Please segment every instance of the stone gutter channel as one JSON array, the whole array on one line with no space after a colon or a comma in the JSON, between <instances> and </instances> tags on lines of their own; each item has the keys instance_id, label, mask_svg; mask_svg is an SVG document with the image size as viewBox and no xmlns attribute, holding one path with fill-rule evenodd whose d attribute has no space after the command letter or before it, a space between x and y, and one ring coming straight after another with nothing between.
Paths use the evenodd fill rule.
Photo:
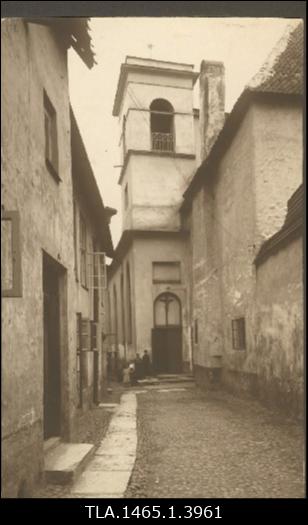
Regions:
<instances>
[{"instance_id":1,"label":"stone gutter channel","mask_svg":"<svg viewBox=\"0 0 308 525\"><path fill-rule=\"evenodd\" d=\"M73 485L70 492L72 497L79 498L122 498L125 492L132 473L136 457L137 441L137 426L136 422L137 412L137 404L136 393L132 392L122 394L120 403L115 410L107 432L84 471Z\"/></svg>"}]
</instances>

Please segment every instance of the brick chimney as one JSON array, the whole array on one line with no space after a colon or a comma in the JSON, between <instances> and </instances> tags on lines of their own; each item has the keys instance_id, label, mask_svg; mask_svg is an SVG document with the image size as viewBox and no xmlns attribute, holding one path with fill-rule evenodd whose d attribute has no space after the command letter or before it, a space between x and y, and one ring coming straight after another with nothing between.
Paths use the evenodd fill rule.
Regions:
<instances>
[{"instance_id":1,"label":"brick chimney","mask_svg":"<svg viewBox=\"0 0 308 525\"><path fill-rule=\"evenodd\" d=\"M203 60L200 67L200 75L199 79L200 87L200 110L199 121L200 133L201 155L202 162L207 156L218 135L224 124L225 118L225 71L223 62L212 62Z\"/></svg>"}]
</instances>

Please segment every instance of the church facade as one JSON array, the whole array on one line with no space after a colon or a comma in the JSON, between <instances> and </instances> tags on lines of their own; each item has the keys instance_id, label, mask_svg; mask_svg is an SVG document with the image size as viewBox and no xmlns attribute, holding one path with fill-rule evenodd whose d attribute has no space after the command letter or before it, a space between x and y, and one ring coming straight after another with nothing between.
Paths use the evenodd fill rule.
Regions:
<instances>
[{"instance_id":1,"label":"church facade","mask_svg":"<svg viewBox=\"0 0 308 525\"><path fill-rule=\"evenodd\" d=\"M175 373L191 369L191 346L189 326L189 299L187 291L189 271L189 263L186 251L187 232L182 229L179 210L183 195L196 167L196 131L198 116L193 107L193 87L198 76L191 65L128 57L122 66L113 111L114 116L118 117L121 132L120 145L122 156L122 167L119 182L122 194L123 232L109 274L109 297L114 348L122 359L128 361L146 350L150 353L154 371L160 373Z\"/></svg>"}]
</instances>

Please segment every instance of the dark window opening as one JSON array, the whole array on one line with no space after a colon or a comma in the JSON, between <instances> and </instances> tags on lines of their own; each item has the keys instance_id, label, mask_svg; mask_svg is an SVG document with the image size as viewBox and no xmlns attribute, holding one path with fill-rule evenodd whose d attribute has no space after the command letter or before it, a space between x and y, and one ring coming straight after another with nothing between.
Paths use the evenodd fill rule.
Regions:
<instances>
[{"instance_id":1,"label":"dark window opening","mask_svg":"<svg viewBox=\"0 0 308 525\"><path fill-rule=\"evenodd\" d=\"M233 349L238 350L245 350L246 346L245 320L245 318L240 318L232 320L232 345Z\"/></svg>"},{"instance_id":2,"label":"dark window opening","mask_svg":"<svg viewBox=\"0 0 308 525\"><path fill-rule=\"evenodd\" d=\"M173 111L173 107L167 100L161 99L156 99L151 104L150 109L151 113L150 120L151 127L152 149L158 151L174 151L174 132Z\"/></svg>"},{"instance_id":3,"label":"dark window opening","mask_svg":"<svg viewBox=\"0 0 308 525\"><path fill-rule=\"evenodd\" d=\"M85 287L87 287L87 240L86 225L84 220L82 216L80 214L80 277L81 285Z\"/></svg>"},{"instance_id":4,"label":"dark window opening","mask_svg":"<svg viewBox=\"0 0 308 525\"><path fill-rule=\"evenodd\" d=\"M126 338L125 319L125 308L124 289L124 277L123 273L121 273L120 282L121 302L121 313L122 337L122 342L124 346L126 342Z\"/></svg>"},{"instance_id":5,"label":"dark window opening","mask_svg":"<svg viewBox=\"0 0 308 525\"><path fill-rule=\"evenodd\" d=\"M78 217L77 206L75 199L73 201L73 212L74 216L73 218L74 238L74 269L76 281L78 282L78 256L77 252L78 252L77 232L77 221Z\"/></svg>"},{"instance_id":6,"label":"dark window opening","mask_svg":"<svg viewBox=\"0 0 308 525\"><path fill-rule=\"evenodd\" d=\"M131 344L132 342L132 303L131 290L130 273L130 269L129 264L128 262L126 268L127 288L127 292L128 312L128 343Z\"/></svg>"},{"instance_id":7,"label":"dark window opening","mask_svg":"<svg viewBox=\"0 0 308 525\"><path fill-rule=\"evenodd\" d=\"M194 340L195 344L198 344L198 320L195 320L194 325Z\"/></svg>"},{"instance_id":8,"label":"dark window opening","mask_svg":"<svg viewBox=\"0 0 308 525\"><path fill-rule=\"evenodd\" d=\"M97 341L97 334L98 332L97 327L97 323L94 321L90 321L90 339L91 337L90 345L91 351L93 351L98 350Z\"/></svg>"},{"instance_id":9,"label":"dark window opening","mask_svg":"<svg viewBox=\"0 0 308 525\"><path fill-rule=\"evenodd\" d=\"M56 112L45 91L44 92L44 116L45 138L45 159L46 165L48 170L54 178L58 181L60 180L58 166L58 147L57 124L57 117Z\"/></svg>"},{"instance_id":10,"label":"dark window opening","mask_svg":"<svg viewBox=\"0 0 308 525\"><path fill-rule=\"evenodd\" d=\"M116 286L114 283L113 290L113 294L114 312L113 320L114 324L114 331L116 339L116 344L117 346L118 338L118 314L117 295L117 291Z\"/></svg>"},{"instance_id":11,"label":"dark window opening","mask_svg":"<svg viewBox=\"0 0 308 525\"><path fill-rule=\"evenodd\" d=\"M76 375L77 383L78 403L78 407L82 407L82 383L81 360L81 348L82 326L82 316L80 312L77 313L76 336L76 345L77 349L76 362Z\"/></svg>"}]
</instances>

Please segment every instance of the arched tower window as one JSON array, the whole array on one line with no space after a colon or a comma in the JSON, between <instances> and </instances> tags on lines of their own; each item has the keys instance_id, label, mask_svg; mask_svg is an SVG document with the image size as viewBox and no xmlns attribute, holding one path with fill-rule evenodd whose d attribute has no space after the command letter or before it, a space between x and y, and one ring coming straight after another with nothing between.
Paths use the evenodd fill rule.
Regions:
<instances>
[{"instance_id":1,"label":"arched tower window","mask_svg":"<svg viewBox=\"0 0 308 525\"><path fill-rule=\"evenodd\" d=\"M167 292L158 296L154 304L154 323L156 327L181 326L181 305L180 301L177 296L171 293Z\"/></svg>"},{"instance_id":2,"label":"arched tower window","mask_svg":"<svg viewBox=\"0 0 308 525\"><path fill-rule=\"evenodd\" d=\"M155 99L150 106L151 115L150 116L152 149L158 151L174 151L174 124L173 120L174 111L172 106L166 99Z\"/></svg>"}]
</instances>

